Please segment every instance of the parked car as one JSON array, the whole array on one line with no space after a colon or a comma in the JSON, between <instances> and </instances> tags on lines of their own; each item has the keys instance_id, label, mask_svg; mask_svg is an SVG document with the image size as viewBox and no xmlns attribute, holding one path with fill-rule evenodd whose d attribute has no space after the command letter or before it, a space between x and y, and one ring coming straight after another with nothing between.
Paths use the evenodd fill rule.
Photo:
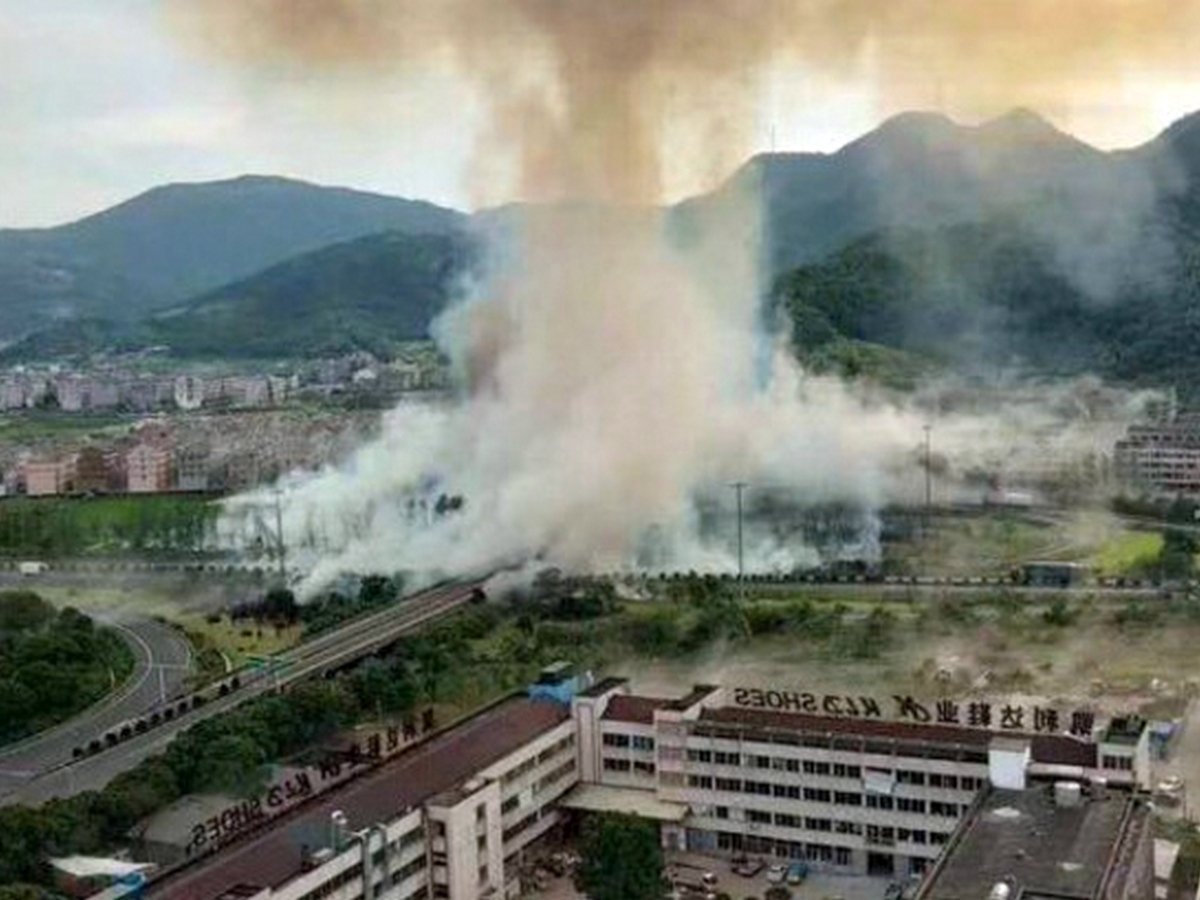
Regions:
<instances>
[{"instance_id":1,"label":"parked car","mask_svg":"<svg viewBox=\"0 0 1200 900\"><path fill-rule=\"evenodd\" d=\"M904 893L904 885L899 882L890 882L886 889L884 896L884 900L902 900Z\"/></svg>"},{"instance_id":2,"label":"parked car","mask_svg":"<svg viewBox=\"0 0 1200 900\"><path fill-rule=\"evenodd\" d=\"M790 885L799 885L804 881L808 873L808 867L807 863L801 861L797 861L788 866L786 874L786 882Z\"/></svg>"},{"instance_id":3,"label":"parked car","mask_svg":"<svg viewBox=\"0 0 1200 900\"><path fill-rule=\"evenodd\" d=\"M767 871L767 881L772 884L779 884L783 883L786 877L786 869L784 865L780 864L772 864Z\"/></svg>"},{"instance_id":4,"label":"parked car","mask_svg":"<svg viewBox=\"0 0 1200 900\"><path fill-rule=\"evenodd\" d=\"M736 874L743 877L750 878L756 877L765 867L765 863L760 859L752 859L745 856L734 858L732 866L732 871Z\"/></svg>"}]
</instances>

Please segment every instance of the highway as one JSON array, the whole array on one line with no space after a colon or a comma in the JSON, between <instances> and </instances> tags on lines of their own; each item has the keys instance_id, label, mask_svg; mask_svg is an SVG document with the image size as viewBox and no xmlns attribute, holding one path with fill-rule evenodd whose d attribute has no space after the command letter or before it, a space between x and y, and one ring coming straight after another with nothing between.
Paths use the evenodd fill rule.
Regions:
<instances>
[{"instance_id":1,"label":"highway","mask_svg":"<svg viewBox=\"0 0 1200 900\"><path fill-rule=\"evenodd\" d=\"M38 805L54 798L101 788L113 778L162 750L181 732L204 720L233 709L250 699L309 677L332 671L379 651L403 635L470 603L480 586L475 582L433 588L405 599L381 611L349 621L345 625L278 655L273 671L244 670L237 675L241 686L221 696L213 686L203 692L208 702L200 706L190 706L163 723L133 735L96 754L57 765L18 782L15 786L0 784L0 805L22 804ZM174 712L182 707L177 699L167 706Z\"/></svg>"},{"instance_id":2,"label":"highway","mask_svg":"<svg viewBox=\"0 0 1200 900\"><path fill-rule=\"evenodd\" d=\"M134 668L129 678L114 692L70 720L16 743L0 748L0 797L21 787L44 771L70 762L75 748L117 724L144 714L181 690L191 665L191 647L175 629L150 619L107 619L103 616L94 616L98 622L114 629L127 644L134 656Z\"/></svg>"}]
</instances>

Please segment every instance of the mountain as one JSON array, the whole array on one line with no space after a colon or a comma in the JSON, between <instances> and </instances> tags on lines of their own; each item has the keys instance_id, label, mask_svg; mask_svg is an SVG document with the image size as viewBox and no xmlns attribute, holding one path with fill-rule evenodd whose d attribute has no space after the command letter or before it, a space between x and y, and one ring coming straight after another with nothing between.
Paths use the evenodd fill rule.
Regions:
<instances>
[{"instance_id":1,"label":"mountain","mask_svg":"<svg viewBox=\"0 0 1200 900\"><path fill-rule=\"evenodd\" d=\"M88 317L128 320L248 276L287 259L324 246L383 231L444 234L461 227L465 215L427 203L273 177L247 176L226 181L161 186L112 208L67 225L50 228L0 230L0 301L6 314L0 321L0 341L12 338L57 319Z\"/></svg>"},{"instance_id":2,"label":"mountain","mask_svg":"<svg viewBox=\"0 0 1200 900\"><path fill-rule=\"evenodd\" d=\"M1105 153L1066 134L1032 112L1017 110L978 126L963 126L938 113L902 113L832 154L763 154L752 159L717 191L682 203L673 212L685 232L722 218L709 210L729 206L741 198L761 207L766 238L766 262L774 273L813 262L872 232L897 228L931 228L976 221L999 214L1049 218L1066 229L1114 209L1137 212L1157 201L1163 167L1151 159L1151 144L1143 154ZM1178 152L1178 147L1163 148L1163 154Z\"/></svg>"},{"instance_id":3,"label":"mountain","mask_svg":"<svg viewBox=\"0 0 1200 900\"><path fill-rule=\"evenodd\" d=\"M983 222L945 226L939 229L880 232L860 240L821 261L797 268L778 279L773 300L791 321L793 342L802 358L838 363L848 346L884 347L980 375L1011 367L1052 377L1094 373L1127 383L1177 386L1188 400L1200 400L1200 313L1200 239L1181 228L1172 231L1171 264L1151 283L1135 275L1115 285L1113 295L1099 300L1062 264L1053 245L1015 218L994 218Z\"/></svg>"},{"instance_id":4,"label":"mountain","mask_svg":"<svg viewBox=\"0 0 1200 900\"><path fill-rule=\"evenodd\" d=\"M448 303L458 283L473 263L474 249L463 236L444 234L415 235L392 231L345 242L302 255L150 318L143 324L147 342L169 346L174 355L216 357L269 357L326 355L364 349L384 352L396 341L427 338L432 320Z\"/></svg>"}]
</instances>

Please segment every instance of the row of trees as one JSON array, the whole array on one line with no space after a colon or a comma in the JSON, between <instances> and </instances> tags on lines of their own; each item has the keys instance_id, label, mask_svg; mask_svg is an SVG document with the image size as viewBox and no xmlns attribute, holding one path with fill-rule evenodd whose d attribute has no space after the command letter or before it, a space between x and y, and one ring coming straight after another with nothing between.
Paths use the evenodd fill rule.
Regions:
<instances>
[{"instance_id":1,"label":"row of trees","mask_svg":"<svg viewBox=\"0 0 1200 900\"><path fill-rule=\"evenodd\" d=\"M66 719L104 696L132 670L132 655L118 636L106 629L97 629L90 618L69 607L58 611L35 593L24 591L0 592L0 744L18 740Z\"/></svg>"},{"instance_id":2,"label":"row of trees","mask_svg":"<svg viewBox=\"0 0 1200 900\"><path fill-rule=\"evenodd\" d=\"M109 497L86 499L17 499L0 503L0 555L51 557L160 553L198 553L215 549L218 506L197 497Z\"/></svg>"}]
</instances>

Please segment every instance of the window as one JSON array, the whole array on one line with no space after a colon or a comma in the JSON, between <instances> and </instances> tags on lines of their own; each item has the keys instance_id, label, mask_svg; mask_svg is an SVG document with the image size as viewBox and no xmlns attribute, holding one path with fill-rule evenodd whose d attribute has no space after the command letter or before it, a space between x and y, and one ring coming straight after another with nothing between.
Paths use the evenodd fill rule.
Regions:
<instances>
[{"instance_id":1,"label":"window","mask_svg":"<svg viewBox=\"0 0 1200 900\"><path fill-rule=\"evenodd\" d=\"M709 776L688 775L688 786L699 789L710 790L713 788L713 778Z\"/></svg>"},{"instance_id":2,"label":"window","mask_svg":"<svg viewBox=\"0 0 1200 900\"><path fill-rule=\"evenodd\" d=\"M935 832L929 832L928 836L930 845L938 846L945 845L948 841L950 835L947 833Z\"/></svg>"},{"instance_id":3,"label":"window","mask_svg":"<svg viewBox=\"0 0 1200 900\"><path fill-rule=\"evenodd\" d=\"M892 810L894 807L894 802L892 797L887 795L869 794L866 797L866 804L867 808L883 810Z\"/></svg>"},{"instance_id":4,"label":"window","mask_svg":"<svg viewBox=\"0 0 1200 900\"><path fill-rule=\"evenodd\" d=\"M715 785L717 790L731 792L742 792L742 784L741 779L715 778Z\"/></svg>"},{"instance_id":5,"label":"window","mask_svg":"<svg viewBox=\"0 0 1200 900\"><path fill-rule=\"evenodd\" d=\"M931 801L929 804L929 813L932 815L938 815L946 817L957 817L958 813L958 805L950 803L944 803L937 801Z\"/></svg>"},{"instance_id":6,"label":"window","mask_svg":"<svg viewBox=\"0 0 1200 900\"><path fill-rule=\"evenodd\" d=\"M746 793L768 796L772 796L772 785L767 782L762 782L747 780L744 783L744 789Z\"/></svg>"},{"instance_id":7,"label":"window","mask_svg":"<svg viewBox=\"0 0 1200 900\"><path fill-rule=\"evenodd\" d=\"M801 799L801 789L799 785L792 785L774 784L772 787L773 796L778 798Z\"/></svg>"},{"instance_id":8,"label":"window","mask_svg":"<svg viewBox=\"0 0 1200 900\"><path fill-rule=\"evenodd\" d=\"M833 774L836 777L849 778L861 778L861 769L859 766L836 763L833 766Z\"/></svg>"},{"instance_id":9,"label":"window","mask_svg":"<svg viewBox=\"0 0 1200 900\"><path fill-rule=\"evenodd\" d=\"M833 820L825 818L816 818L806 817L805 822L805 827L811 831L830 832L833 830Z\"/></svg>"},{"instance_id":10,"label":"window","mask_svg":"<svg viewBox=\"0 0 1200 900\"><path fill-rule=\"evenodd\" d=\"M761 769L767 769L772 768L772 761L770 756L754 755L749 758L753 767Z\"/></svg>"},{"instance_id":11,"label":"window","mask_svg":"<svg viewBox=\"0 0 1200 900\"><path fill-rule=\"evenodd\" d=\"M747 809L745 814L747 821L754 823L765 824L769 824L773 821L771 813L763 811L751 809Z\"/></svg>"},{"instance_id":12,"label":"window","mask_svg":"<svg viewBox=\"0 0 1200 900\"><path fill-rule=\"evenodd\" d=\"M700 750L688 749L687 756L688 761L693 762L710 763L712 760L712 753L707 750Z\"/></svg>"},{"instance_id":13,"label":"window","mask_svg":"<svg viewBox=\"0 0 1200 900\"><path fill-rule=\"evenodd\" d=\"M628 772L631 768L631 764L629 760L624 760L608 758L604 758L603 763L603 767L606 771L623 772Z\"/></svg>"},{"instance_id":14,"label":"window","mask_svg":"<svg viewBox=\"0 0 1200 900\"><path fill-rule=\"evenodd\" d=\"M737 766L741 766L741 757L739 753L716 751L713 754L713 762L718 765Z\"/></svg>"},{"instance_id":15,"label":"window","mask_svg":"<svg viewBox=\"0 0 1200 900\"><path fill-rule=\"evenodd\" d=\"M604 746L623 748L630 746L630 735L613 733L604 733L602 742Z\"/></svg>"},{"instance_id":16,"label":"window","mask_svg":"<svg viewBox=\"0 0 1200 900\"><path fill-rule=\"evenodd\" d=\"M832 799L831 791L824 789L804 788L803 792L803 796L806 801L824 803L829 803Z\"/></svg>"},{"instance_id":17,"label":"window","mask_svg":"<svg viewBox=\"0 0 1200 900\"><path fill-rule=\"evenodd\" d=\"M926 803L924 800L901 797L896 799L896 809L901 812L924 814L926 811Z\"/></svg>"},{"instance_id":18,"label":"window","mask_svg":"<svg viewBox=\"0 0 1200 900\"><path fill-rule=\"evenodd\" d=\"M835 823L835 831L841 834L862 835L862 825L856 822L840 820Z\"/></svg>"},{"instance_id":19,"label":"window","mask_svg":"<svg viewBox=\"0 0 1200 900\"><path fill-rule=\"evenodd\" d=\"M651 776L655 774L656 767L654 762L636 761L633 764L633 770L639 774Z\"/></svg>"},{"instance_id":20,"label":"window","mask_svg":"<svg viewBox=\"0 0 1200 900\"><path fill-rule=\"evenodd\" d=\"M836 805L853 806L861 806L863 802L863 798L861 794L849 792L842 792L838 791L833 793L833 801Z\"/></svg>"},{"instance_id":21,"label":"window","mask_svg":"<svg viewBox=\"0 0 1200 900\"><path fill-rule=\"evenodd\" d=\"M1133 767L1133 759L1130 757L1122 756L1104 755L1102 759L1102 764L1103 768L1108 770L1131 771Z\"/></svg>"},{"instance_id":22,"label":"window","mask_svg":"<svg viewBox=\"0 0 1200 900\"><path fill-rule=\"evenodd\" d=\"M519 805L519 795L515 795L504 801L501 806L501 813L504 814L510 812Z\"/></svg>"},{"instance_id":23,"label":"window","mask_svg":"<svg viewBox=\"0 0 1200 900\"><path fill-rule=\"evenodd\" d=\"M715 809L715 817L719 819L729 819L729 808L725 806L717 806Z\"/></svg>"},{"instance_id":24,"label":"window","mask_svg":"<svg viewBox=\"0 0 1200 900\"><path fill-rule=\"evenodd\" d=\"M896 779L898 783L914 785L924 785L926 781L925 773L916 771L906 770L898 770L896 774Z\"/></svg>"},{"instance_id":25,"label":"window","mask_svg":"<svg viewBox=\"0 0 1200 900\"><path fill-rule=\"evenodd\" d=\"M632 739L632 746L635 750L644 751L653 751L655 748L655 738L646 736L634 736Z\"/></svg>"},{"instance_id":26,"label":"window","mask_svg":"<svg viewBox=\"0 0 1200 900\"><path fill-rule=\"evenodd\" d=\"M852 862L852 851L848 848L839 846L834 848L834 864L840 866L849 866Z\"/></svg>"},{"instance_id":27,"label":"window","mask_svg":"<svg viewBox=\"0 0 1200 900\"><path fill-rule=\"evenodd\" d=\"M774 817L774 824L780 827L797 828L802 827L802 821L800 817L792 814L776 813Z\"/></svg>"},{"instance_id":28,"label":"window","mask_svg":"<svg viewBox=\"0 0 1200 900\"><path fill-rule=\"evenodd\" d=\"M803 764L803 770L806 774L817 775L831 775L831 767L829 763L805 760Z\"/></svg>"}]
</instances>

